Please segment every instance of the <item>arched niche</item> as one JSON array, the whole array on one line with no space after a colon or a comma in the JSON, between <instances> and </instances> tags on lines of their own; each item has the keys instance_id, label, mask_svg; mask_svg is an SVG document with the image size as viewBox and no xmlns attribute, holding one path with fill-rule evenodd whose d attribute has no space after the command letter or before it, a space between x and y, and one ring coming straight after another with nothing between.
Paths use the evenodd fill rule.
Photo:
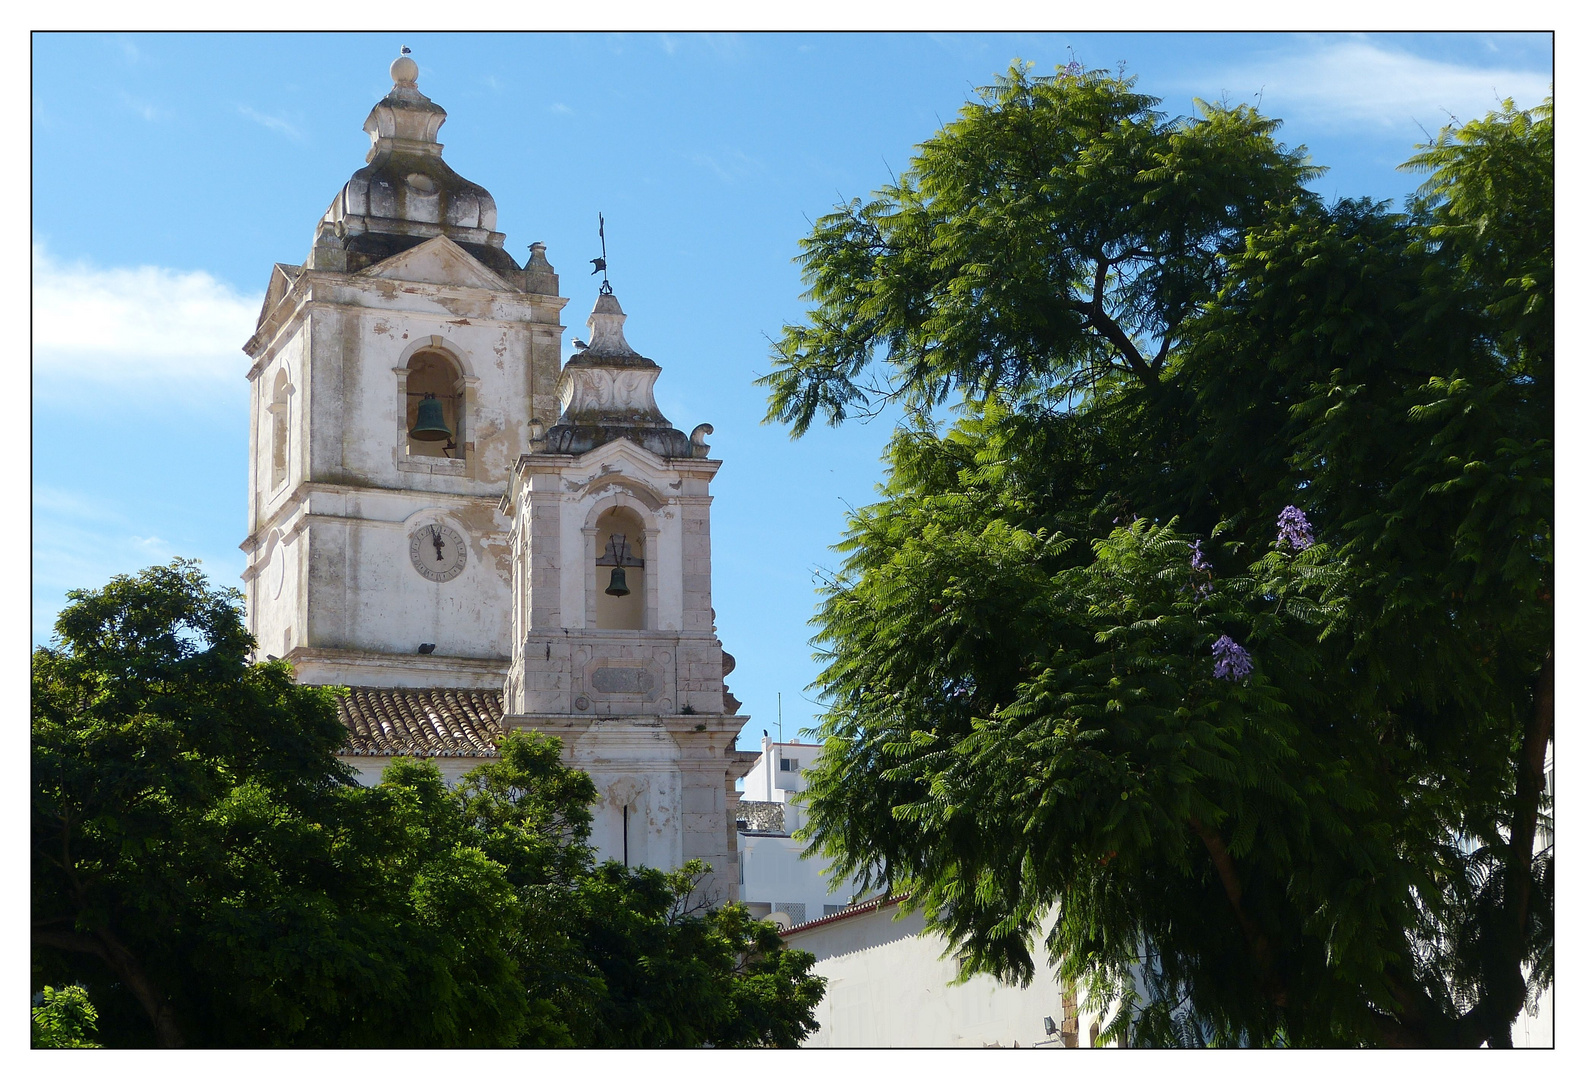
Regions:
<instances>
[{"instance_id":1,"label":"arched niche","mask_svg":"<svg viewBox=\"0 0 1585 1080\"><path fill-rule=\"evenodd\" d=\"M408 358L405 371L405 411L402 429L405 453L411 457L463 458L467 417L464 374L460 363L446 350L432 346L421 348ZM445 425L452 433L451 440L424 440L412 438L409 434L417 423L421 404L430 395L440 402Z\"/></svg>"},{"instance_id":2,"label":"arched niche","mask_svg":"<svg viewBox=\"0 0 1585 1080\"><path fill-rule=\"evenodd\" d=\"M273 381L270 402L267 408L269 416L269 433L270 491L279 488L287 479L289 460L289 402L291 387L287 372L283 369L278 371Z\"/></svg>"},{"instance_id":3,"label":"arched niche","mask_svg":"<svg viewBox=\"0 0 1585 1080\"><path fill-rule=\"evenodd\" d=\"M647 560L646 525L639 513L631 506L617 505L605 510L596 518L594 552L595 628L602 630L642 630L646 628L647 589L646 584ZM626 580L627 595L613 596L607 592L618 566Z\"/></svg>"}]
</instances>

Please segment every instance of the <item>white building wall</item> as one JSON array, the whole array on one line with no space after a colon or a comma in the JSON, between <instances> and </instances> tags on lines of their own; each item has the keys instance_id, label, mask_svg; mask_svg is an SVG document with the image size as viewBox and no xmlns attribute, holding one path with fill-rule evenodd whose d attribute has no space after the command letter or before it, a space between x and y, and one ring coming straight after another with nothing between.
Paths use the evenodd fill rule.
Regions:
<instances>
[{"instance_id":1,"label":"white building wall","mask_svg":"<svg viewBox=\"0 0 1585 1080\"><path fill-rule=\"evenodd\" d=\"M1055 971L1041 962L1029 987L1009 986L981 973L956 986L957 961L941 955L947 946L943 939L925 935L922 912L895 919L899 907L888 905L833 919L828 923L782 934L789 947L813 952L817 959L813 972L828 979L827 993L814 1014L821 1027L804 1041L805 1047L921 1047L1061 1047L1060 1038L1045 1033L1047 1016L1059 1027L1063 1019L1063 995ZM1080 1010L1078 1046L1091 1046L1091 1030L1102 1018Z\"/></svg>"},{"instance_id":2,"label":"white building wall","mask_svg":"<svg viewBox=\"0 0 1585 1080\"><path fill-rule=\"evenodd\" d=\"M746 903L769 905L769 913L787 913L786 926L817 919L860 900L855 882L831 876L830 860L820 855L805 856L808 844L791 836L739 831L741 899ZM795 798L806 789L804 771L816 764L822 748L818 743L777 743L764 736L760 756L742 780L738 796L744 801L777 803L783 807L783 834L796 833L806 822L804 806Z\"/></svg>"},{"instance_id":3,"label":"white building wall","mask_svg":"<svg viewBox=\"0 0 1585 1080\"><path fill-rule=\"evenodd\" d=\"M511 654L511 547L499 500L534 427L551 419L560 360L560 298L517 291L445 238L434 238L362 274L300 269L290 289L276 295L253 340L250 511L248 586L250 621L262 653L289 656L304 682L404 683L406 659L422 644L434 644L434 656L493 663L498 686ZM412 357L426 349L447 354L461 371L456 457L448 459L407 454L406 381ZM467 563L461 575L443 584L423 579L410 564L408 545L414 528L439 523L453 528L467 544ZM290 378L288 479L273 483L270 408L278 372ZM477 685L480 672L459 669L453 684Z\"/></svg>"}]
</instances>

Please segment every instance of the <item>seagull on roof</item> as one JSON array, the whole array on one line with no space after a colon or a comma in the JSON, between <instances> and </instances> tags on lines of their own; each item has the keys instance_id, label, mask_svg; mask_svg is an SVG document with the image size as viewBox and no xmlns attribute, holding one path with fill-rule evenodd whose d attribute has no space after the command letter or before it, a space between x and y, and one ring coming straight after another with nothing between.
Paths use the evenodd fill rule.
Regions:
<instances>
[{"instance_id":1,"label":"seagull on roof","mask_svg":"<svg viewBox=\"0 0 1585 1080\"><path fill-rule=\"evenodd\" d=\"M584 350L588 348L588 343L578 338L574 337L571 342L575 348L579 350Z\"/></svg>"}]
</instances>

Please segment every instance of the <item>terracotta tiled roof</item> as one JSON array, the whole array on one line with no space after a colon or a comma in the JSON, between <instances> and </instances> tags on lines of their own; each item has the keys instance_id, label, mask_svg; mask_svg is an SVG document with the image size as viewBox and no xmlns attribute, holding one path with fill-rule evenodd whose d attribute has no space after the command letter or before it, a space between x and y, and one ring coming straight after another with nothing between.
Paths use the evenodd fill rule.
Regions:
<instances>
[{"instance_id":1,"label":"terracotta tiled roof","mask_svg":"<svg viewBox=\"0 0 1585 1080\"><path fill-rule=\"evenodd\" d=\"M897 905L908 898L909 892L902 892L888 896L877 897L824 917L807 921L780 932L782 937L850 918L883 908Z\"/></svg>"},{"instance_id":2,"label":"terracotta tiled roof","mask_svg":"<svg viewBox=\"0 0 1585 1080\"><path fill-rule=\"evenodd\" d=\"M348 756L497 757L496 743L504 734L500 723L504 714L501 691L443 688L351 687L339 703L339 714L349 737L341 753Z\"/></svg>"}]
</instances>

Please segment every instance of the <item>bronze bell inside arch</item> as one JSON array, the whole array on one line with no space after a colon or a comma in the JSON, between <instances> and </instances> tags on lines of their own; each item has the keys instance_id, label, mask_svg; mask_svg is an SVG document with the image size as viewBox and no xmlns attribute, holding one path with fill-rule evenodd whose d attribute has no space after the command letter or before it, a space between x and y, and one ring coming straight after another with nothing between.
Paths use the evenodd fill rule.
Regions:
<instances>
[{"instance_id":1,"label":"bronze bell inside arch","mask_svg":"<svg viewBox=\"0 0 1585 1080\"><path fill-rule=\"evenodd\" d=\"M431 393L426 393L419 404L415 426L409 431L409 437L416 440L425 441L451 440L454 433L445 425L443 403Z\"/></svg>"},{"instance_id":2,"label":"bronze bell inside arch","mask_svg":"<svg viewBox=\"0 0 1585 1080\"><path fill-rule=\"evenodd\" d=\"M627 585L625 577L625 570L622 565L617 565L612 568L610 583L605 590L606 594L618 597L629 595L630 591Z\"/></svg>"}]
</instances>

